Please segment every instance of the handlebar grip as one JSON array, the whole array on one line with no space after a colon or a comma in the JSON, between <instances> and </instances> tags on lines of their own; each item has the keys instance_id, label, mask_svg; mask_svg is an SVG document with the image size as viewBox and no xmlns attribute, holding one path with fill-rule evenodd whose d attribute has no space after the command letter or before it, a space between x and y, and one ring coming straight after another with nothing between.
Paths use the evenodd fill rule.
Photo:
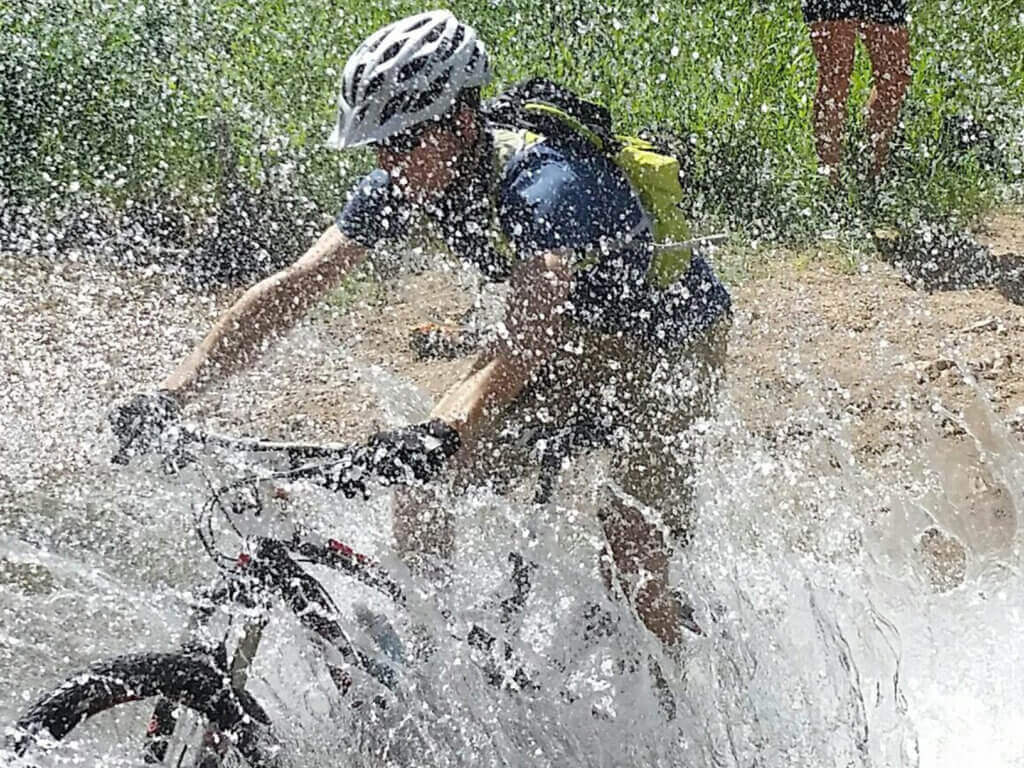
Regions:
<instances>
[{"instance_id":1,"label":"handlebar grip","mask_svg":"<svg viewBox=\"0 0 1024 768\"><path fill-rule=\"evenodd\" d=\"M120 466L127 466L130 462L131 455L130 451L131 447L135 440L136 435L134 434L127 440L119 440L119 445L116 453L111 458L111 463Z\"/></svg>"}]
</instances>

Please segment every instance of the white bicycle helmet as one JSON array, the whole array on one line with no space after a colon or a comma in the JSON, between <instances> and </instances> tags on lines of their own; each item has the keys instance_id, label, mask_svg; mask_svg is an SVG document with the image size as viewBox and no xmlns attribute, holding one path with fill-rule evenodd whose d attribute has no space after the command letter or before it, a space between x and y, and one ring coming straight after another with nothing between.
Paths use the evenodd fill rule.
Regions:
<instances>
[{"instance_id":1,"label":"white bicycle helmet","mask_svg":"<svg viewBox=\"0 0 1024 768\"><path fill-rule=\"evenodd\" d=\"M483 86L491 77L486 51L473 28L459 22L450 11L438 10L412 16L381 28L361 44L348 60L342 76L337 124L328 141L329 145L341 149L382 141L426 120L442 116L454 105L459 94L465 88Z\"/></svg>"}]
</instances>

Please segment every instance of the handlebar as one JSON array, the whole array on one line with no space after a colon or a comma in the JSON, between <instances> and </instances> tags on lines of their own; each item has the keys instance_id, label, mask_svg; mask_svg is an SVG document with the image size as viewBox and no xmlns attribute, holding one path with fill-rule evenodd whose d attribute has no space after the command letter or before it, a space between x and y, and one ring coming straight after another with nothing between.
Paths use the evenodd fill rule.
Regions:
<instances>
[{"instance_id":1,"label":"handlebar","mask_svg":"<svg viewBox=\"0 0 1024 768\"><path fill-rule=\"evenodd\" d=\"M307 459L339 459L353 452L353 446L339 443L318 444L301 442L274 441L255 438L233 436L210 431L200 430L180 425L171 430L173 438L160 453L169 458L180 457L181 448L185 445L192 444L203 446L209 445L239 451L259 453L278 453L286 455L292 461ZM111 458L112 463L123 466L130 462L132 442L128 441L120 446L118 450Z\"/></svg>"},{"instance_id":2,"label":"handlebar","mask_svg":"<svg viewBox=\"0 0 1024 768\"><path fill-rule=\"evenodd\" d=\"M316 444L301 442L286 442L231 436L180 425L167 429L161 437L157 451L165 456L165 468L172 472L193 460L185 449L191 444L202 446L211 445L238 451L282 454L288 458L292 468L275 475L283 479L307 479L334 491L339 491L350 497L358 495L368 496L366 484L372 481L386 485L407 482L411 479L425 481L430 479L444 460L451 457L460 447L457 433L449 426L438 420L386 433L380 433L364 443L343 444L339 443ZM121 446L111 461L118 464L127 464L130 454L131 441Z\"/></svg>"},{"instance_id":3,"label":"handlebar","mask_svg":"<svg viewBox=\"0 0 1024 768\"><path fill-rule=\"evenodd\" d=\"M178 428L181 442L198 444L204 446L208 445L242 452L263 453L278 453L286 456L293 462L318 459L339 461L351 456L361 448L352 444L336 443L319 444L303 442L275 441L256 438L236 436L182 426Z\"/></svg>"},{"instance_id":4,"label":"handlebar","mask_svg":"<svg viewBox=\"0 0 1024 768\"><path fill-rule=\"evenodd\" d=\"M209 431L201 431L189 428L183 428L183 433L189 441L248 452L275 452L301 456L307 458L336 458L352 450L352 446L340 443L319 444L300 442L274 441L255 438L233 436Z\"/></svg>"}]
</instances>

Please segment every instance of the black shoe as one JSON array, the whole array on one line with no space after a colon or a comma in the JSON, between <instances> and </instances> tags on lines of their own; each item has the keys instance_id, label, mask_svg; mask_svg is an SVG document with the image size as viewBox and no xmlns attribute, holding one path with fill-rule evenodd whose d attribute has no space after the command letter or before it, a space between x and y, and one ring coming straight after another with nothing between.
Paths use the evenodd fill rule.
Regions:
<instances>
[{"instance_id":1,"label":"black shoe","mask_svg":"<svg viewBox=\"0 0 1024 768\"><path fill-rule=\"evenodd\" d=\"M462 328L428 322L413 328L410 337L410 344L418 359L434 359L451 360L470 355L478 349L480 342L477 334Z\"/></svg>"},{"instance_id":2,"label":"black shoe","mask_svg":"<svg viewBox=\"0 0 1024 768\"><path fill-rule=\"evenodd\" d=\"M676 588L671 590L672 594L680 607L679 621L681 626L694 634L701 636L705 635L704 631L695 619L695 610L686 596L680 589Z\"/></svg>"}]
</instances>

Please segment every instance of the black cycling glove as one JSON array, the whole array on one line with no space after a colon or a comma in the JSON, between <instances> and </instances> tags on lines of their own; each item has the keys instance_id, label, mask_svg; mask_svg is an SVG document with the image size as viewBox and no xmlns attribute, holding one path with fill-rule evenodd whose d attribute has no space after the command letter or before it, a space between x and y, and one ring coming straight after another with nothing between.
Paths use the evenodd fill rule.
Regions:
<instances>
[{"instance_id":1,"label":"black cycling glove","mask_svg":"<svg viewBox=\"0 0 1024 768\"><path fill-rule=\"evenodd\" d=\"M128 401L115 407L108 417L112 429L120 444L119 450L113 461L119 464L125 464L130 457L146 453L155 446L166 429L180 419L181 407L177 400L167 391L137 394Z\"/></svg>"},{"instance_id":2,"label":"black cycling glove","mask_svg":"<svg viewBox=\"0 0 1024 768\"><path fill-rule=\"evenodd\" d=\"M439 418L428 422L378 433L369 440L367 447L370 471L383 481L400 482L409 480L409 476L420 482L427 482L437 475L447 460L459 450L461 442L458 432Z\"/></svg>"},{"instance_id":3,"label":"black cycling glove","mask_svg":"<svg viewBox=\"0 0 1024 768\"><path fill-rule=\"evenodd\" d=\"M456 430L440 419L435 419L428 422L376 433L365 445L355 447L336 462L311 469L310 476L326 487L352 497L358 494L368 496L366 483L375 481L385 485L396 483L426 482L437 476L446 460L459 451L461 440Z\"/></svg>"}]
</instances>

